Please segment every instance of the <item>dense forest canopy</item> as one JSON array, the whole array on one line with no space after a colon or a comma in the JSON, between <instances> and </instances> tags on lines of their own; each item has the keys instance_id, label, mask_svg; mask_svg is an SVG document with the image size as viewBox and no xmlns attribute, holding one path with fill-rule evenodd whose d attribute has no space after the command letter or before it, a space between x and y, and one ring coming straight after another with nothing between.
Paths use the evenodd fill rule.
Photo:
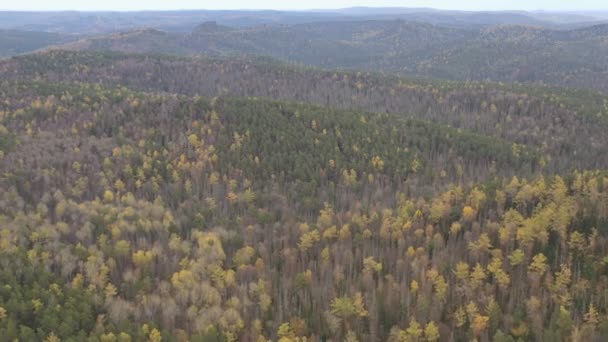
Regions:
<instances>
[{"instance_id":1,"label":"dense forest canopy","mask_svg":"<svg viewBox=\"0 0 608 342\"><path fill-rule=\"evenodd\" d=\"M190 56L202 54L216 56L246 55L269 56L282 60L325 68L375 71L408 76L457 80L488 80L509 82L532 83L594 89L606 93L608 89L607 77L608 71L608 24L602 23L581 28L550 28L526 25L507 25L472 27L456 27L401 20L373 20L369 21L322 22L291 25L269 25L241 28L224 27L213 23L204 24L187 33L150 29L140 29L98 36L63 45L63 49L80 50L160 53Z\"/></svg>"},{"instance_id":2,"label":"dense forest canopy","mask_svg":"<svg viewBox=\"0 0 608 342\"><path fill-rule=\"evenodd\" d=\"M382 10L349 9L336 14L290 17L278 12L252 13L250 20L286 20L288 25L249 26L202 24L190 32L173 26L177 17L193 19L202 13L99 15L96 27L83 22L77 14L62 13L46 24L62 32L56 18L71 18L64 27L83 35L141 21L174 27L165 31L148 29L83 40L68 46L0 60L0 341L223 341L395 341L605 341L608 337L608 99L601 91L606 59L597 53L606 45L603 26L569 27L582 18L562 16L549 26L544 15L398 12L405 16L428 19L423 24L385 19ZM380 62L410 59L381 49L382 45L402 52L421 43L417 52L449 51L449 58L464 58L472 69L456 69L444 58L423 67L451 80L403 77L395 68L391 77L360 63L366 58ZM504 74L512 63L552 85L496 82L518 80ZM273 49L299 49L312 33L315 37L298 66L284 62L293 58L275 54ZM541 27L495 26L496 19L542 23ZM27 32L32 48L40 47L42 36ZM11 40L20 31L0 32L0 43ZM49 39L75 39L74 35L47 32ZM22 16L23 26L45 15L40 13ZM243 23L236 13L222 13L224 20ZM473 39L479 50L452 45ZM321 58L331 56L331 63L314 63L304 58ZM534 65L510 57L523 52ZM191 51L204 47L205 56L189 56ZM491 58L491 65L468 57ZM560 55L548 53L558 44Z\"/></svg>"},{"instance_id":3,"label":"dense forest canopy","mask_svg":"<svg viewBox=\"0 0 608 342\"><path fill-rule=\"evenodd\" d=\"M19 57L0 64L0 74L4 79L25 80L33 77L52 82L74 82L97 83L108 86L123 86L149 92L164 92L188 95L255 97L280 99L292 102L303 102L339 108L398 114L409 118L423 120L505 140L514 144L528 146L542 154L543 162L548 164L548 171L567 171L608 166L608 158L603 158L608 140L608 97L589 91L543 87L513 86L489 83L426 81L412 79L390 78L375 74L356 72L335 72L277 64L271 60L247 59L192 59L157 56L104 53L54 51L47 53Z\"/></svg>"}]
</instances>

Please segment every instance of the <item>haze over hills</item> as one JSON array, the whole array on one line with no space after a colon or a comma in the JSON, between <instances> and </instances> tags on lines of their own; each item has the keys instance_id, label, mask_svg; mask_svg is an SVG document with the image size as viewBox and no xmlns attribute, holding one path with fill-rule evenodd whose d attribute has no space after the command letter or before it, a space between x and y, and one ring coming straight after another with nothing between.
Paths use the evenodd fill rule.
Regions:
<instances>
[{"instance_id":1,"label":"haze over hills","mask_svg":"<svg viewBox=\"0 0 608 342\"><path fill-rule=\"evenodd\" d=\"M577 29L561 30L519 25L504 25L479 28L458 28L398 20L384 21L353 21L275 26L258 26L250 28L232 28L211 23L201 25L190 33L169 32L147 29L101 36L65 45L61 49L161 53L184 55L207 54L217 56L244 55L270 56L281 60L330 69L361 69L416 77L461 80L485 80L542 83L564 86L592 88L604 92L608 91L608 24L596 25Z\"/></svg>"},{"instance_id":2,"label":"haze over hills","mask_svg":"<svg viewBox=\"0 0 608 342\"><path fill-rule=\"evenodd\" d=\"M0 27L28 29L27 37L16 41L7 33L0 37L7 42L0 55L7 56L68 42L59 49L162 53L188 56L206 54L217 56L245 55L268 56L285 61L330 69L360 69L415 77L460 80L487 80L511 82L526 82L590 88L604 92L608 90L606 28L601 19L601 14L594 16L579 13L514 11L484 12L445 11L422 8L352 8L339 10L287 12L273 11L187 11L165 12L38 12L0 13ZM74 32L89 35L75 42ZM45 31L60 32L51 37Z\"/></svg>"},{"instance_id":3,"label":"haze over hills","mask_svg":"<svg viewBox=\"0 0 608 342\"><path fill-rule=\"evenodd\" d=\"M215 21L222 25L237 27L247 27L267 24L288 25L325 21L386 20L400 19L410 21L419 21L433 24L463 27L512 24L531 25L557 28L562 24L570 24L583 25L602 20L608 19L608 15L591 13L543 12L506 11L498 12L474 12L437 10L426 8L369 8L362 7L332 10L288 11L260 10L196 10L128 12L0 12L0 29L16 29L21 30L87 34L103 33L140 28L154 28L163 30L189 32L197 25L206 21Z\"/></svg>"},{"instance_id":4,"label":"haze over hills","mask_svg":"<svg viewBox=\"0 0 608 342\"><path fill-rule=\"evenodd\" d=\"M7 57L33 51L51 45L64 43L76 40L82 37L74 35L65 35L54 33L13 30L0 30L0 57Z\"/></svg>"}]
</instances>

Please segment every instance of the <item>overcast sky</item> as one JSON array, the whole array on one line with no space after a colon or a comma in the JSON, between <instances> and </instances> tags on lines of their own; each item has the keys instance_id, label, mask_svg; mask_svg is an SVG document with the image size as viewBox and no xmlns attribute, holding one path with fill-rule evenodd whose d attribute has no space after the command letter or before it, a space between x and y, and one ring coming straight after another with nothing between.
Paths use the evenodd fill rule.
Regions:
<instances>
[{"instance_id":1,"label":"overcast sky","mask_svg":"<svg viewBox=\"0 0 608 342\"><path fill-rule=\"evenodd\" d=\"M442 9L479 10L505 10L509 9L530 10L608 10L608 0L464 0L322 0L308 0L304 1L296 0L105 0L101 1L65 0L0 0L0 10L156 10L187 9L301 9L341 8L357 6L368 6L381 7L385 6L412 7L430 7Z\"/></svg>"}]
</instances>

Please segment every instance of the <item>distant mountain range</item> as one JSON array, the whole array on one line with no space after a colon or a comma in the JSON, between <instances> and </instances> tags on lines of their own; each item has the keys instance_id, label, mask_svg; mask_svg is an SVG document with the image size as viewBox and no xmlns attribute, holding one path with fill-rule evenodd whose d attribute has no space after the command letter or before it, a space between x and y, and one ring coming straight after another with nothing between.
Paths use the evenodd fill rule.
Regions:
<instances>
[{"instance_id":1,"label":"distant mountain range","mask_svg":"<svg viewBox=\"0 0 608 342\"><path fill-rule=\"evenodd\" d=\"M312 24L282 25L268 25L245 28L234 28L210 22L198 26L192 32L184 33L145 29L99 36L62 45L60 49L158 53L162 54L223 56L240 55L268 56L285 61L330 69L358 69L417 77L459 80L489 80L511 82L536 82L562 86L585 87L608 92L608 24L604 24L569 30L562 30L520 25L503 25L478 27L451 27L399 20L374 21L321 22Z\"/></svg>"},{"instance_id":2,"label":"distant mountain range","mask_svg":"<svg viewBox=\"0 0 608 342\"><path fill-rule=\"evenodd\" d=\"M510 82L544 83L560 86L591 88L603 92L608 92L608 22L602 21L608 13L525 12L521 11L487 12L445 11L423 8L350 8L341 10L288 12L274 11L203 11L149 12L56 12L0 12L0 58L47 48L148 53L189 56L193 55L230 56L236 55L265 56L284 61L328 69L352 69L426 78L461 80L486 80Z\"/></svg>"},{"instance_id":3,"label":"distant mountain range","mask_svg":"<svg viewBox=\"0 0 608 342\"><path fill-rule=\"evenodd\" d=\"M190 31L203 21L215 21L222 25L237 27L246 27L267 24L288 25L327 21L380 20L402 19L409 21L421 21L433 24L466 27L493 25L531 25L556 28L561 25L581 25L608 19L608 14L602 13L533 12L515 11L487 12L446 11L427 8L375 8L356 7L344 9L328 10L292 11L255 10L249 11L228 10L214 11L205 10L171 11L120 12L0 12L0 29L11 29L68 33L90 34L105 33L144 27L170 31Z\"/></svg>"},{"instance_id":4,"label":"distant mountain range","mask_svg":"<svg viewBox=\"0 0 608 342\"><path fill-rule=\"evenodd\" d=\"M33 51L49 45L64 43L78 39L79 36L45 32L38 32L18 30L4 30L0 29L0 57L5 57Z\"/></svg>"}]
</instances>

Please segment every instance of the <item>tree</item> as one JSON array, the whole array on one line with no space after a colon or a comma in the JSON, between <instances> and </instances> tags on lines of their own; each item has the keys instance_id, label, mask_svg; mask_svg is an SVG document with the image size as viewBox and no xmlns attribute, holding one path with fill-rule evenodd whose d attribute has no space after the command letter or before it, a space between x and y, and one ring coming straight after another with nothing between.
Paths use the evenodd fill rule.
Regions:
<instances>
[{"instance_id":1,"label":"tree","mask_svg":"<svg viewBox=\"0 0 608 342\"><path fill-rule=\"evenodd\" d=\"M439 330L435 323L431 320L426 326L424 332L424 334L426 341L431 342L437 341L440 339L440 335Z\"/></svg>"},{"instance_id":2,"label":"tree","mask_svg":"<svg viewBox=\"0 0 608 342\"><path fill-rule=\"evenodd\" d=\"M149 335L149 341L152 342L161 342L162 338L160 331L156 329L152 329Z\"/></svg>"},{"instance_id":3,"label":"tree","mask_svg":"<svg viewBox=\"0 0 608 342\"><path fill-rule=\"evenodd\" d=\"M104 202L109 203L113 202L114 200L114 195L110 190L106 190L103 195L103 198Z\"/></svg>"},{"instance_id":4,"label":"tree","mask_svg":"<svg viewBox=\"0 0 608 342\"><path fill-rule=\"evenodd\" d=\"M465 206L462 211L462 215L463 219L467 222L471 222L472 221L475 219L477 214L474 208L470 206Z\"/></svg>"},{"instance_id":5,"label":"tree","mask_svg":"<svg viewBox=\"0 0 608 342\"><path fill-rule=\"evenodd\" d=\"M357 293L352 297L339 297L334 299L331 303L331 313L340 318L344 319L348 319L356 316L361 317L365 317L368 313L364 306L363 299L361 293Z\"/></svg>"},{"instance_id":6,"label":"tree","mask_svg":"<svg viewBox=\"0 0 608 342\"><path fill-rule=\"evenodd\" d=\"M418 322L413 318L410 321L408 328L404 331L406 331L408 341L417 341L422 337L423 331L423 330Z\"/></svg>"},{"instance_id":7,"label":"tree","mask_svg":"<svg viewBox=\"0 0 608 342\"><path fill-rule=\"evenodd\" d=\"M532 263L529 265L528 270L532 272L534 272L542 276L547 269L547 267L546 263L547 259L541 252L533 257Z\"/></svg>"},{"instance_id":8,"label":"tree","mask_svg":"<svg viewBox=\"0 0 608 342\"><path fill-rule=\"evenodd\" d=\"M474 334L475 336L479 336L487 329L489 320L489 317L478 314L474 316L473 321L471 326Z\"/></svg>"}]
</instances>

